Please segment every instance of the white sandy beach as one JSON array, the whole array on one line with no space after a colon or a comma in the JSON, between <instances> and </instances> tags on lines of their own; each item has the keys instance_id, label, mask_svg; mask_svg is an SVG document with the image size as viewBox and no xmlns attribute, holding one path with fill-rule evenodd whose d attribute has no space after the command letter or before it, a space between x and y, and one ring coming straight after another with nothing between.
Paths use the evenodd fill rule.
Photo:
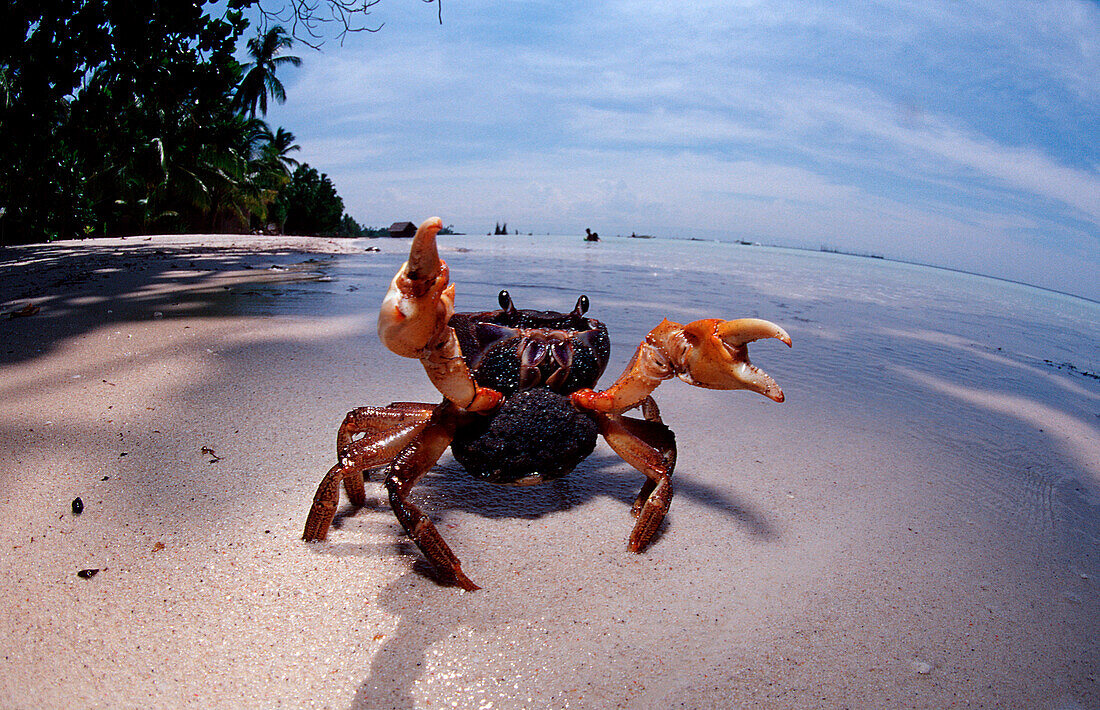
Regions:
<instances>
[{"instance_id":1,"label":"white sandy beach","mask_svg":"<svg viewBox=\"0 0 1100 710\"><path fill-rule=\"evenodd\" d=\"M643 479L603 444L566 480L533 488L499 488L467 479L448 454L416 494L482 590L470 593L438 585L393 516L377 482L368 483L369 506L351 516L345 505L327 542L307 544L299 540L315 487L333 461L336 428L349 407L401 400L438 401L419 364L385 352L374 332L378 304L409 242L378 239L379 254L363 254L364 243L317 239L201 236L99 240L0 248L0 707L637 708L1100 708L1100 387L1096 363L1060 351L1058 333L1017 332L1010 311L965 328L912 314L919 297L886 290L850 314L814 293L815 283L767 282L775 298L745 303L754 275L698 276L702 297L690 303L661 296L662 267L633 263L607 285L597 276L617 267L611 242L580 254L576 279L513 293L521 307L569 309L588 279L594 316L610 326L615 346L604 386L621 370L641 335L661 318L764 316L788 328L795 347L755 343L752 359L778 379L789 398L781 406L746 392L712 392L669 382L655 394L678 443L675 501L658 538L644 555L626 552L630 504ZM443 243L462 310L489 310L510 274L472 266L524 258L524 248L454 238ZM944 309L968 307L946 287L927 297ZM6 317L31 304L35 315Z\"/></svg>"}]
</instances>

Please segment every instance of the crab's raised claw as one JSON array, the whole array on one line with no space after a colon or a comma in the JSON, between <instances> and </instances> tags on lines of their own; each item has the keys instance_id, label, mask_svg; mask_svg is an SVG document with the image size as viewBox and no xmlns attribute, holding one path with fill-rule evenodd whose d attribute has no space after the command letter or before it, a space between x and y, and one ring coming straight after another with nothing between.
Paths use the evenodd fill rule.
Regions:
<instances>
[{"instance_id":1,"label":"crab's raised claw","mask_svg":"<svg viewBox=\"0 0 1100 710\"><path fill-rule=\"evenodd\" d=\"M454 288L449 286L448 266L438 255L436 236L443 223L437 216L421 223L412 242L409 258L393 278L379 314L378 333L383 343L393 352L406 357L419 358L423 350L444 330L453 311Z\"/></svg>"},{"instance_id":2,"label":"crab's raised claw","mask_svg":"<svg viewBox=\"0 0 1100 710\"><path fill-rule=\"evenodd\" d=\"M745 389L757 392L777 402L785 400L782 390L772 378L749 361L747 343L764 338L776 338L791 347L790 336L778 325L762 319L748 318L735 320L707 319L695 321L685 326L666 319L649 333L639 346L626 370L607 390L600 392L587 389L573 393L572 398L575 406L604 413L620 413L643 402L663 380L676 376L692 385L713 389Z\"/></svg>"},{"instance_id":3,"label":"crab's raised claw","mask_svg":"<svg viewBox=\"0 0 1100 710\"><path fill-rule=\"evenodd\" d=\"M443 224L437 216L422 222L413 239L408 259L394 277L379 312L378 333L383 343L397 355L420 359L433 384L448 400L468 411L492 410L501 401L501 395L493 390L476 385L463 358L457 338L448 322L454 310L455 287L449 281L447 265L439 256L435 239Z\"/></svg>"},{"instance_id":4,"label":"crab's raised claw","mask_svg":"<svg viewBox=\"0 0 1100 710\"><path fill-rule=\"evenodd\" d=\"M784 394L776 381L749 361L747 346L749 342L765 338L775 338L792 347L791 338L781 327L767 320L751 318L733 320L707 319L692 322L683 328L682 342L675 333L670 339L672 350L683 349L674 355L674 367L679 378L690 384L711 389L746 389L757 392L777 402L784 401Z\"/></svg>"}]
</instances>

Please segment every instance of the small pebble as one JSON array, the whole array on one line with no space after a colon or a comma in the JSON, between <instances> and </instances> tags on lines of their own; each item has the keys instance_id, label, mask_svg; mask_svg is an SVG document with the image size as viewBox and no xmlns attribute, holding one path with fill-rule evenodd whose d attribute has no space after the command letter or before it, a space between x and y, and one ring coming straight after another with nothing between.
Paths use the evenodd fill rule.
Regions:
<instances>
[{"instance_id":1,"label":"small pebble","mask_svg":"<svg viewBox=\"0 0 1100 710\"><path fill-rule=\"evenodd\" d=\"M917 660L912 663L913 668L918 674L925 675L930 674L933 669L933 664L921 660Z\"/></svg>"},{"instance_id":2,"label":"small pebble","mask_svg":"<svg viewBox=\"0 0 1100 710\"><path fill-rule=\"evenodd\" d=\"M93 569L84 569L77 572L78 577L85 579L89 579L93 577L100 571L97 567Z\"/></svg>"},{"instance_id":3,"label":"small pebble","mask_svg":"<svg viewBox=\"0 0 1100 710\"><path fill-rule=\"evenodd\" d=\"M72 500L71 507L72 513L75 515L80 515L84 509L84 505L82 499L78 497Z\"/></svg>"}]
</instances>

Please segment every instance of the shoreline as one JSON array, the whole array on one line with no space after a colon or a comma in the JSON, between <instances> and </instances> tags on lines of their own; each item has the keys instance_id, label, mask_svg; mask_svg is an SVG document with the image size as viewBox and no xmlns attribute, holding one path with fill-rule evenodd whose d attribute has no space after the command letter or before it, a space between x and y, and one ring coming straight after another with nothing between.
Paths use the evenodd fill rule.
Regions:
<instances>
[{"instance_id":1,"label":"shoreline","mask_svg":"<svg viewBox=\"0 0 1100 710\"><path fill-rule=\"evenodd\" d=\"M220 239L231 243L235 240L257 240L262 244L272 244L282 248L329 254L346 254L361 253L349 243L359 241L384 242L390 238L400 242L401 238L374 237L317 237L297 235L170 234L166 235L143 235L128 237L93 237L85 239L60 240L36 245L53 244L76 245L87 242L107 243L161 240L165 243L190 244L216 243ZM851 252L842 249L818 248L728 240L651 235L607 235L621 239L702 242L728 245L734 247L762 247L781 250L827 254L922 267L1012 284L1082 300L1092 304L1100 304L1100 299L1016 279L923 261L911 260L879 254ZM32 247L36 244L0 245L0 255L4 248ZM465 233L440 235L441 239L470 236ZM512 235L494 235L505 237Z\"/></svg>"},{"instance_id":2,"label":"shoreline","mask_svg":"<svg viewBox=\"0 0 1100 710\"><path fill-rule=\"evenodd\" d=\"M731 245L741 247L763 247L773 249L825 254L874 260L921 267L993 280L998 282L1009 283L1086 301L1092 304L1100 304L1100 300L1079 294L1043 286L1034 283L928 262L910 260L878 254L852 252L841 249L804 247L777 244L751 243L736 240L732 241L715 239L706 239L694 237L668 237L652 236L645 239L665 239L677 241L696 241ZM615 235L625 239L630 236Z\"/></svg>"}]
</instances>

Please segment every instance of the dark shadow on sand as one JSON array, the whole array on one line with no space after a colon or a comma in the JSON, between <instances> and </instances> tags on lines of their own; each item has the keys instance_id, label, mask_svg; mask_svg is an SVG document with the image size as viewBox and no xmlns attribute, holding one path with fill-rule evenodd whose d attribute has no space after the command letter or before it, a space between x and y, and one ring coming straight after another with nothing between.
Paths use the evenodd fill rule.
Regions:
<instances>
[{"instance_id":1,"label":"dark shadow on sand","mask_svg":"<svg viewBox=\"0 0 1100 710\"><path fill-rule=\"evenodd\" d=\"M283 314L316 315L338 315L342 304L335 294L355 287L333 283L332 272L342 255L314 253L285 248L242 248L227 246L178 245L133 236L125 246L109 246L90 240L81 243L49 244L0 248L0 366L32 360L55 349L61 342L99 327L147 321L155 318L257 316ZM31 303L39 309L34 315L12 318L8 315ZM396 268L387 263L383 272ZM231 280L221 278L233 271Z\"/></svg>"},{"instance_id":2,"label":"dark shadow on sand","mask_svg":"<svg viewBox=\"0 0 1100 710\"><path fill-rule=\"evenodd\" d=\"M317 549L329 555L379 554L416 557L412 570L391 582L377 597L381 608L400 618L396 631L389 634L375 655L369 673L358 690L351 706L356 709L391 707L396 709L415 708L414 686L423 673L429 648L453 634L459 625L480 635L525 617L509 594L486 589L469 595L447 585L402 532L388 545L369 550L360 545L327 546ZM437 471L427 475L415 492L437 503L429 513L438 526L445 525L450 513L457 510L493 519L515 518L532 519L574 508L605 496L619 501L627 512L644 477L632 469L623 471L624 462L612 455L594 455L563 479L531 487L508 487L477 481L447 457ZM779 540L779 533L766 516L741 499L675 474L676 495L721 511L745 527L752 536L773 544ZM393 516L386 501L368 495L368 505L356 514ZM608 523L610 534L619 534L624 539L623 556L631 518L625 515ZM663 532L676 524L674 498L672 510L651 545L659 545ZM338 516L345 521L357 512L344 506Z\"/></svg>"},{"instance_id":3,"label":"dark shadow on sand","mask_svg":"<svg viewBox=\"0 0 1100 710\"><path fill-rule=\"evenodd\" d=\"M467 473L449 455L413 489L413 499L432 501L424 510L438 526L446 525L452 513L457 511L496 520L505 519L537 520L545 515L567 511L604 497L619 501L628 512L645 478L612 454L594 454L580 464L576 470L560 479L534 486L505 486L479 481ZM655 546L676 518L676 499L688 499L724 514L746 530L751 537L771 544L780 540L779 532L766 516L747 501L685 476L680 472L673 475L674 497L670 512L650 544ZM333 528L339 528L358 515L393 516L387 500L368 494L366 506L357 510L345 504L339 509L333 522ZM419 554L402 533L389 552L394 555ZM326 545L317 549L327 554L344 555L355 553L340 546ZM379 481L384 476L383 469L376 469L370 473L370 480ZM619 531L625 541L629 532L629 524ZM363 554L378 554L381 550L367 552L358 545L353 545ZM424 565L430 579L438 580L429 566Z\"/></svg>"}]
</instances>

